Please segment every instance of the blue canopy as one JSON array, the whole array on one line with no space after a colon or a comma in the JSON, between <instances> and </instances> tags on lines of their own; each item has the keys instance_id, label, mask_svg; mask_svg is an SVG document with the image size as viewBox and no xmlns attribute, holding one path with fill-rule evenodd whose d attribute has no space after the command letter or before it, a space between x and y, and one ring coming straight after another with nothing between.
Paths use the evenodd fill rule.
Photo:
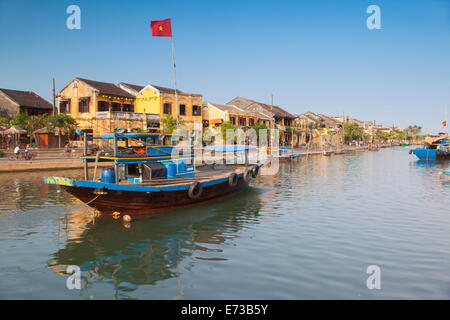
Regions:
<instances>
[{"instance_id":1,"label":"blue canopy","mask_svg":"<svg viewBox=\"0 0 450 320\"><path fill-rule=\"evenodd\" d=\"M221 145L217 146L208 146L202 147L207 150L212 150L218 152L232 152L248 150L252 149L256 149L257 148L253 146L237 145Z\"/></svg>"},{"instance_id":2,"label":"blue canopy","mask_svg":"<svg viewBox=\"0 0 450 320\"><path fill-rule=\"evenodd\" d=\"M114 136L116 135L118 139L135 139L142 138L157 137L161 136L168 137L172 137L172 134L154 133L124 133L122 134L106 134L101 137L103 139L114 139Z\"/></svg>"}]
</instances>

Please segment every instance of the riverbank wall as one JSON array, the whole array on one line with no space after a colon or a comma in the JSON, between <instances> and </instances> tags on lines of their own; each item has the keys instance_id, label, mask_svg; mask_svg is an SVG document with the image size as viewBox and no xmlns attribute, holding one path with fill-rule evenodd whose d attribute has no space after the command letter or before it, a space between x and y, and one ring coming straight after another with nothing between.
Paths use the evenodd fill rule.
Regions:
<instances>
[{"instance_id":1,"label":"riverbank wall","mask_svg":"<svg viewBox=\"0 0 450 320\"><path fill-rule=\"evenodd\" d=\"M57 159L53 160L36 160L30 161L24 160L8 161L4 161L0 162L0 173L24 172L29 171L47 171L69 169L82 169L84 165L83 161L79 159ZM110 167L112 163L104 162L99 162L97 167ZM94 168L95 163L91 162L93 163L89 163L89 168Z\"/></svg>"}]
</instances>

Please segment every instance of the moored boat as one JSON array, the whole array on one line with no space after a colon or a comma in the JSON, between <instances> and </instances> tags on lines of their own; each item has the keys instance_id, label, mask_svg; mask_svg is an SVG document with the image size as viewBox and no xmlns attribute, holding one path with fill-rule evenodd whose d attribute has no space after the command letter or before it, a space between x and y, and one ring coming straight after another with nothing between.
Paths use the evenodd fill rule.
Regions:
<instances>
[{"instance_id":1,"label":"moored boat","mask_svg":"<svg viewBox=\"0 0 450 320\"><path fill-rule=\"evenodd\" d=\"M129 148L125 148L125 155L118 152L118 141L122 139L136 139L134 135L114 134L112 138L114 143L112 155L97 156L93 158L86 156L82 157L85 163L84 179L77 180L65 177L44 177L44 183L58 185L81 201L103 213L138 214L152 213L170 209L184 207L217 200L232 195L248 186L252 179L257 177L262 165L258 164L249 165L247 160L244 164L196 164L190 150L187 154L175 152L171 154L163 150L162 160L161 155L149 156L149 151L155 148L146 144L137 146L144 150L143 154L130 153ZM101 178L97 176L97 164L100 160L113 162L114 166L102 169ZM87 164L89 160L95 160L96 164L94 170L93 178L89 180L89 174ZM243 147L244 158L248 160L248 147ZM86 135L84 135L85 151L87 143Z\"/></svg>"},{"instance_id":2,"label":"moored boat","mask_svg":"<svg viewBox=\"0 0 450 320\"><path fill-rule=\"evenodd\" d=\"M285 162L289 161L305 156L305 154L303 153L295 153L293 148L269 148L269 155L268 159L275 159L279 161L280 162Z\"/></svg>"},{"instance_id":3,"label":"moored boat","mask_svg":"<svg viewBox=\"0 0 450 320\"><path fill-rule=\"evenodd\" d=\"M439 137L432 137L425 140L423 147L409 150L409 153L417 156L421 160L427 161L444 160L450 160L450 140L448 136L441 136Z\"/></svg>"},{"instance_id":4,"label":"moored boat","mask_svg":"<svg viewBox=\"0 0 450 320\"><path fill-rule=\"evenodd\" d=\"M151 213L198 204L210 201L215 201L233 194L248 186L251 180L258 175L260 166L256 165L251 166L226 165L197 167L194 172L193 166L186 166L182 160L176 164L172 161L164 163L140 163L140 165L126 164L125 176L116 183L113 169L103 168L101 181L83 180L77 180L59 177L44 177L44 183L59 185L68 192L86 204L103 213L140 214ZM168 178L168 173L173 167L173 171L180 170L180 167L185 167L190 173L190 177L180 178L181 174L177 174L172 178ZM135 173L130 175L130 171Z\"/></svg>"}]
</instances>

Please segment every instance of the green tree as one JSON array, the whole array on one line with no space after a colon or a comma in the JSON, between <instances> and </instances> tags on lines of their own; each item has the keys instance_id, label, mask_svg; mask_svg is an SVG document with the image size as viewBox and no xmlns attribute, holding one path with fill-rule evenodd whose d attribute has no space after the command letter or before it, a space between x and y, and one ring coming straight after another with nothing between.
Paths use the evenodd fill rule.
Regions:
<instances>
[{"instance_id":1,"label":"green tree","mask_svg":"<svg viewBox=\"0 0 450 320\"><path fill-rule=\"evenodd\" d=\"M64 134L70 135L73 130L75 129L76 125L76 120L71 117L70 115L64 114L57 114L59 115L52 116L48 116L47 118L47 122L46 127L50 130L48 131L53 132L55 133L57 128L59 131L59 147L61 147L61 133L66 133Z\"/></svg>"},{"instance_id":2,"label":"green tree","mask_svg":"<svg viewBox=\"0 0 450 320\"><path fill-rule=\"evenodd\" d=\"M160 121L163 129L164 134L165 133L173 133L173 132L177 127L177 120L175 119L170 115L167 115ZM178 125L182 125L185 123L184 122L179 116L178 118Z\"/></svg>"},{"instance_id":3,"label":"green tree","mask_svg":"<svg viewBox=\"0 0 450 320\"><path fill-rule=\"evenodd\" d=\"M375 135L375 138L380 141L388 141L390 137L389 133L387 132L385 132L378 130Z\"/></svg>"},{"instance_id":4,"label":"green tree","mask_svg":"<svg viewBox=\"0 0 450 320\"><path fill-rule=\"evenodd\" d=\"M421 132L422 128L421 126L415 125L409 125L405 130L407 137L408 140L412 140L416 139L417 135Z\"/></svg>"},{"instance_id":5,"label":"green tree","mask_svg":"<svg viewBox=\"0 0 450 320\"><path fill-rule=\"evenodd\" d=\"M239 127L229 122L223 122L222 124L221 122L220 129L221 133L222 133L223 140L226 144L226 136L227 130L235 130Z\"/></svg>"},{"instance_id":6,"label":"green tree","mask_svg":"<svg viewBox=\"0 0 450 320\"><path fill-rule=\"evenodd\" d=\"M403 141L407 139L407 134L403 131L398 130L394 130L393 133L393 140L396 140Z\"/></svg>"},{"instance_id":7,"label":"green tree","mask_svg":"<svg viewBox=\"0 0 450 320\"><path fill-rule=\"evenodd\" d=\"M26 115L23 111L20 111L16 116L12 118L11 123L11 124L16 125L23 129L25 129L28 123L30 117Z\"/></svg>"},{"instance_id":8,"label":"green tree","mask_svg":"<svg viewBox=\"0 0 450 320\"><path fill-rule=\"evenodd\" d=\"M9 127L11 122L12 121L8 118L4 117L0 117L0 125L4 127Z\"/></svg>"},{"instance_id":9,"label":"green tree","mask_svg":"<svg viewBox=\"0 0 450 320\"><path fill-rule=\"evenodd\" d=\"M267 130L267 139L270 139L270 131L264 122L260 121L259 121L251 128L255 130L257 136L258 142L259 144L260 138L260 130Z\"/></svg>"},{"instance_id":10,"label":"green tree","mask_svg":"<svg viewBox=\"0 0 450 320\"><path fill-rule=\"evenodd\" d=\"M361 127L356 123L351 123L349 124L344 124L345 140L346 142L354 140L362 139L364 137L365 133L363 128Z\"/></svg>"},{"instance_id":11,"label":"green tree","mask_svg":"<svg viewBox=\"0 0 450 320\"><path fill-rule=\"evenodd\" d=\"M48 119L46 115L39 115L37 116L30 116L24 128L25 129L27 130L29 135L30 135L35 131L42 128L46 127L48 122Z\"/></svg>"}]
</instances>

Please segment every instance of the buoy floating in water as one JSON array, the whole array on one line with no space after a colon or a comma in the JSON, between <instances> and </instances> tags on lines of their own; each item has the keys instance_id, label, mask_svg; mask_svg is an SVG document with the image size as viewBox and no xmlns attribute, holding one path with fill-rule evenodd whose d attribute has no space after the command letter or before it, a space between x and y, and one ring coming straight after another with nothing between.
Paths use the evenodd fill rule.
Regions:
<instances>
[{"instance_id":1,"label":"buoy floating in water","mask_svg":"<svg viewBox=\"0 0 450 320\"><path fill-rule=\"evenodd\" d=\"M112 216L114 219L118 219L120 216L120 212L115 211L115 212L112 213Z\"/></svg>"},{"instance_id":2,"label":"buoy floating in water","mask_svg":"<svg viewBox=\"0 0 450 320\"><path fill-rule=\"evenodd\" d=\"M131 217L128 215L124 215L123 217L123 221L126 222L131 222Z\"/></svg>"}]
</instances>

